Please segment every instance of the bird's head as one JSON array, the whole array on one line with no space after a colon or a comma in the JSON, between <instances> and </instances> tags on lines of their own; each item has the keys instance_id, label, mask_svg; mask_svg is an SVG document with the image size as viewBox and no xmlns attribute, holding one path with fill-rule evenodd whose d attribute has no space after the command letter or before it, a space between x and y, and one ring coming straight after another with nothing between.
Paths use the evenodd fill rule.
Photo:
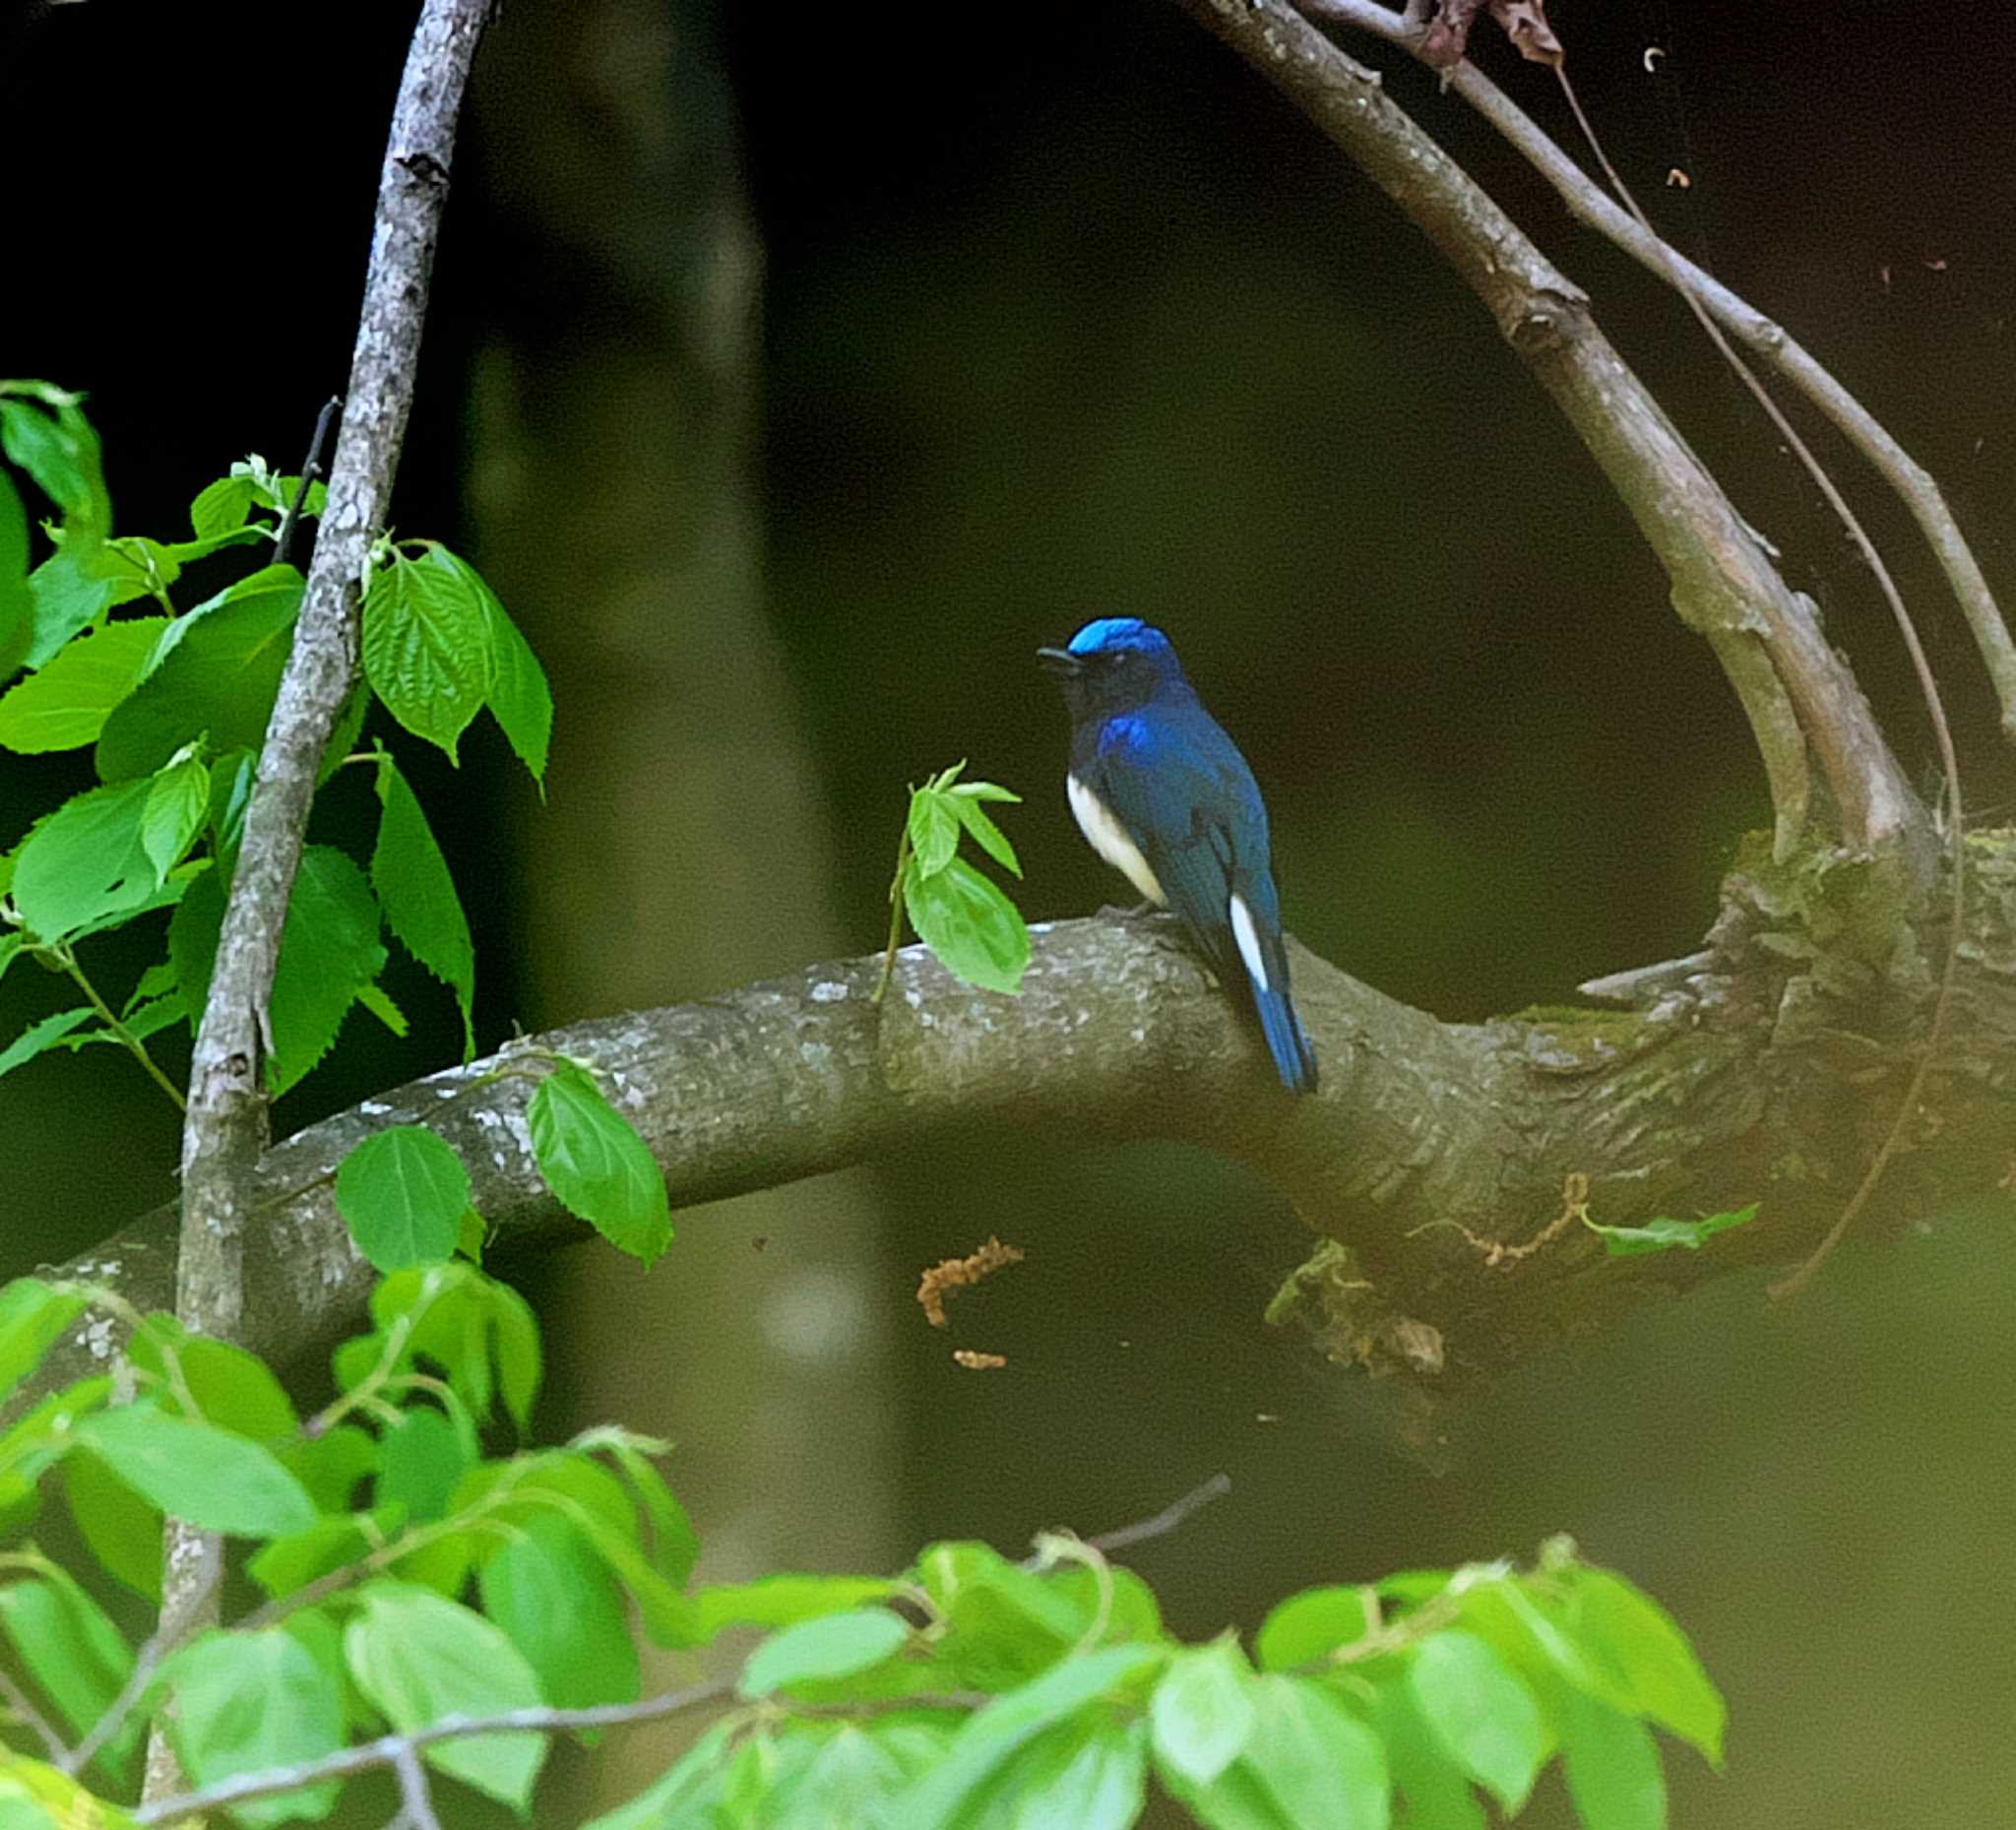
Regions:
<instances>
[{"instance_id":1,"label":"bird's head","mask_svg":"<svg viewBox=\"0 0 2016 1830\"><path fill-rule=\"evenodd\" d=\"M1144 703L1166 686L1184 679L1175 651L1162 631L1137 618L1103 618L1084 625L1065 649L1041 648L1038 659L1058 675L1074 717L1111 713Z\"/></svg>"}]
</instances>

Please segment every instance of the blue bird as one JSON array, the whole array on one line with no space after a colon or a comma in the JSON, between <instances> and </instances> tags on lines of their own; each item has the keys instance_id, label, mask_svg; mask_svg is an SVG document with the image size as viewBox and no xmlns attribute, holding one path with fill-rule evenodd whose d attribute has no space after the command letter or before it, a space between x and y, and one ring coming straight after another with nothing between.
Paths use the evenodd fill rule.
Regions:
<instances>
[{"instance_id":1,"label":"blue bird","mask_svg":"<svg viewBox=\"0 0 2016 1830\"><path fill-rule=\"evenodd\" d=\"M1249 767L1236 745L1199 701L1164 632L1136 618L1105 618L1086 624L1065 649L1040 648L1039 658L1060 675L1074 725L1067 791L1072 812L1094 852L1122 872L1149 902L1172 912L1225 984L1243 977L1281 1080L1293 1093L1313 1092L1318 1079L1314 1053L1292 1003L1278 894L1271 869L1268 815Z\"/></svg>"}]
</instances>

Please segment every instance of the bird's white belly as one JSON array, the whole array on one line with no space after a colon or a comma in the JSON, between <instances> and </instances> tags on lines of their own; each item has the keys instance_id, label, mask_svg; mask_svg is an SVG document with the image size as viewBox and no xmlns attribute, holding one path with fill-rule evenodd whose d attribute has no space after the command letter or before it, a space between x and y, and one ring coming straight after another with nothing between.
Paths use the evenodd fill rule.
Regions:
<instances>
[{"instance_id":1,"label":"bird's white belly","mask_svg":"<svg viewBox=\"0 0 2016 1830\"><path fill-rule=\"evenodd\" d=\"M1105 805L1075 776L1067 776L1067 797L1075 818L1089 844L1100 856L1122 873L1146 899L1160 907L1166 907L1167 897L1141 851Z\"/></svg>"}]
</instances>

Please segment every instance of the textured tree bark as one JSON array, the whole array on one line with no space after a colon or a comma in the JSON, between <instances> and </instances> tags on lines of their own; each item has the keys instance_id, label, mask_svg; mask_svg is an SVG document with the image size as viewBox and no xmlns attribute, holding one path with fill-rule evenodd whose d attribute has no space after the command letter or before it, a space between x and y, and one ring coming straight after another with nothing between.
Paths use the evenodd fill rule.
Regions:
<instances>
[{"instance_id":1,"label":"textured tree bark","mask_svg":"<svg viewBox=\"0 0 2016 1830\"><path fill-rule=\"evenodd\" d=\"M886 1005L871 1004L877 958L819 965L717 999L573 1027L538 1041L595 1060L665 1167L675 1204L688 1207L877 1160L946 1132L1050 1133L1099 1142L1172 1138L1247 1164L1288 1193L1321 1243L1287 1279L1271 1317L1310 1328L1325 1355L1440 1400L1646 1300L1669 1298L1741 1266L1799 1259L1838 1213L1896 1108L1934 992L1916 931L1864 922L1871 863L1835 852L1777 867L1761 835L1730 881L1708 960L1640 1011L1543 1010L1480 1025L1443 1025L1298 952L1296 993L1325 1068L1319 1096L1285 1098L1244 1023L1165 919L1062 922L1040 929L1025 994L1012 1000L958 984L917 948L905 950ZM347 1244L327 1181L356 1140L389 1123L427 1121L470 1163L479 1209L515 1236L558 1241L580 1233L544 1193L530 1156L523 1115L529 1078L468 1092L484 1063L435 1075L322 1123L274 1148L260 1167L262 1218L248 1271L250 1345L281 1356L316 1348L360 1318L372 1276ZM1970 840L1971 917L1954 1021L1919 1123L1877 1205L1892 1222L1931 1220L2008 1188L2016 1083L2016 833ZM1607 1225L1763 1205L1759 1220L1698 1251L1616 1261L1577 1223L1521 1258L1487 1250L1528 1243L1561 1215L1568 1177L1587 1176L1590 1218ZM164 1213L67 1268L114 1282L143 1307L167 1295L174 1228ZM75 1342L34 1382L38 1392L92 1364Z\"/></svg>"},{"instance_id":2,"label":"textured tree bark","mask_svg":"<svg viewBox=\"0 0 2016 1830\"><path fill-rule=\"evenodd\" d=\"M183 1194L175 1313L190 1329L228 1340L241 1336L245 1317L244 1259L251 1177L269 1133L263 1066L270 1001L290 898L324 751L358 667L358 581L384 520L412 396L433 253L445 205L457 116L491 0L431 0L416 27L395 109L382 173L370 261L342 427L294 641L268 728L220 932L209 996L193 1053L181 1163ZM198 1607L216 1546L179 1521L166 1526L162 1618L183 1618ZM173 1752L158 1728L149 1740L146 1796L152 1799L183 1789Z\"/></svg>"}]
</instances>

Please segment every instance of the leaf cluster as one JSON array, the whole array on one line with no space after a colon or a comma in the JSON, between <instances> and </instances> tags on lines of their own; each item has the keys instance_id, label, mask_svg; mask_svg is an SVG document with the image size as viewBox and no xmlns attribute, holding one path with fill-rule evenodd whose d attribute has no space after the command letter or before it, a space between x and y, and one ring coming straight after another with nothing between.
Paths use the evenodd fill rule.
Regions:
<instances>
[{"instance_id":1,"label":"leaf cluster","mask_svg":"<svg viewBox=\"0 0 2016 1830\"><path fill-rule=\"evenodd\" d=\"M289 564L261 564L181 609L176 601L190 572L245 548L271 548L292 504L319 516L327 495L250 456L196 495L186 540L115 535L95 438L77 396L41 383L0 383L0 448L48 499L47 556L30 569L29 528L18 487L0 471L0 681L27 669L0 697L0 746L25 754L87 750L98 782L44 812L0 859L0 974L26 957L71 978L86 1001L43 1017L0 1051L0 1075L52 1048L111 1043L127 1049L174 1096L149 1045L161 1031L200 1024L250 789L303 599L304 579ZM307 847L289 909L271 1008L270 1085L284 1093L324 1057L348 1013L360 1005L402 1035L407 1021L382 986L386 931L454 995L473 1054L474 958L471 932L451 872L410 783L384 743L352 755L374 698L400 726L455 756L463 730L486 707L536 782L542 780L550 740L551 700L540 664L487 585L469 563L431 541L381 542L362 599L364 673L343 710L322 767L325 786L346 761L372 768L381 811L368 866L332 846ZM94 983L81 943L165 911L163 955L119 1001Z\"/></svg>"},{"instance_id":2,"label":"leaf cluster","mask_svg":"<svg viewBox=\"0 0 2016 1830\"><path fill-rule=\"evenodd\" d=\"M982 803L1019 802L1021 796L991 782L960 782L966 763L961 761L913 788L891 891L892 920L887 959L877 999L886 991L906 914L919 938L946 969L966 982L1006 994L1018 994L1032 955L1028 926L1012 900L990 879L959 852L965 838L1018 878L1022 873L1015 850Z\"/></svg>"},{"instance_id":3,"label":"leaf cluster","mask_svg":"<svg viewBox=\"0 0 2016 1830\"><path fill-rule=\"evenodd\" d=\"M1655 1830L1667 1820L1658 1729L1721 1761L1724 1705L1679 1630L1648 1597L1556 1540L1529 1570L1498 1562L1308 1590L1280 1603L1253 1635L1186 1645L1168 1633L1150 1585L1070 1536L1047 1537L1019 1563L978 1542L936 1543L898 1576L788 1574L695 1588L696 1534L661 1469L666 1446L606 1425L553 1448L526 1445L543 1367L538 1328L521 1297L472 1265L455 1261L394 1272L373 1294L370 1331L337 1350L331 1402L304 1419L263 1361L87 1286L26 1279L0 1291L0 1386L10 1390L95 1306L131 1327L125 1363L51 1396L0 1437L0 1658L73 1750L78 1778L20 1754L0 1764L0 1801L23 1830L74 1821L124 1822L144 1725L163 1721L194 1784L277 1774L276 1789L230 1807L252 1829L328 1816L345 1783L313 1763L388 1732L412 1735L515 1710L643 1705L638 1639L690 1652L756 1628L727 1711L662 1778L591 1830L806 1830L830 1824L927 1830L1051 1825L1125 1830L1157 1785L1211 1830L1475 1830L1519 1812L1553 1760L1588 1830ZM141 1653L92 1590L107 1583L158 1599L163 1514L233 1539L258 1602L232 1623ZM431 1770L528 1813L551 1735L484 1732L428 1738L420 1752ZM21 1537L60 1498L97 1567L68 1571Z\"/></svg>"}]
</instances>

